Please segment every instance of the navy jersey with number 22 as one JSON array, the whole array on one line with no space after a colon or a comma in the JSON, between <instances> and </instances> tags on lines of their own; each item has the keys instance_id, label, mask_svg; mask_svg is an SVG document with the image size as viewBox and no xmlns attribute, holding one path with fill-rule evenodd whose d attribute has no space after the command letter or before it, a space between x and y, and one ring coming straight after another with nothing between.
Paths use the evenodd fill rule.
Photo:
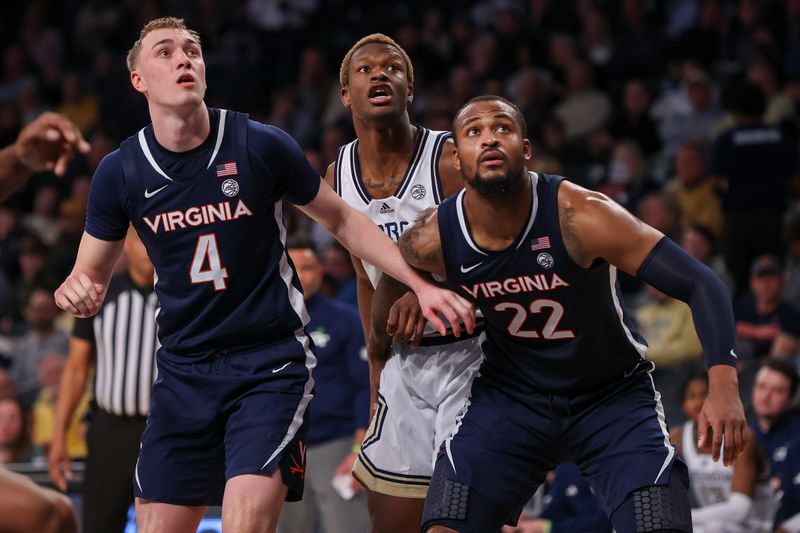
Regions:
<instances>
[{"instance_id":1,"label":"navy jersey with number 22","mask_svg":"<svg viewBox=\"0 0 800 533\"><path fill-rule=\"evenodd\" d=\"M604 262L586 270L572 261L562 241L558 211L558 188L563 178L543 174L529 173L533 195L531 212L527 225L512 246L502 251L491 251L480 248L471 238L463 207L464 191L444 201L439 208L438 218L448 286L476 302L487 323L487 341L483 344L487 358L481 369L482 376L510 392L523 392L530 389L555 393L571 393L584 391L622 376L636 366L646 352L646 344L636 331L630 318L625 312L616 280L616 268Z\"/></svg>"},{"instance_id":2,"label":"navy jersey with number 22","mask_svg":"<svg viewBox=\"0 0 800 533\"><path fill-rule=\"evenodd\" d=\"M156 290L160 303L157 319L161 343L169 352L190 356L278 341L292 336L308 322L297 278L285 252L286 232L282 222L282 199L303 205L316 197L321 181L318 173L311 168L298 145L284 131L249 120L247 115L223 110L210 109L211 131L206 142L189 152L171 153L157 143L151 124L128 139L102 161L92 183L85 231L100 240L115 241L124 238L130 220L144 243L156 272Z\"/></svg>"}]
</instances>

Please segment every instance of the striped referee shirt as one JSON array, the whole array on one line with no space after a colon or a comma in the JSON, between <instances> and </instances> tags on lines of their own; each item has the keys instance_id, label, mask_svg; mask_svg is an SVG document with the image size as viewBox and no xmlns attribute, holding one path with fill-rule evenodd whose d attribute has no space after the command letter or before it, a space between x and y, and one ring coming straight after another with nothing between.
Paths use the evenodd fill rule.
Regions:
<instances>
[{"instance_id":1,"label":"striped referee shirt","mask_svg":"<svg viewBox=\"0 0 800 533\"><path fill-rule=\"evenodd\" d=\"M94 389L94 398L99 407L108 413L120 416L146 416L149 410L152 384L156 377L155 353L160 346L157 336L155 317L158 300L151 286L144 289L135 286L128 273L124 272L112 277L103 306L98 314L90 318L76 320L73 335L93 343L96 365Z\"/></svg>"}]
</instances>

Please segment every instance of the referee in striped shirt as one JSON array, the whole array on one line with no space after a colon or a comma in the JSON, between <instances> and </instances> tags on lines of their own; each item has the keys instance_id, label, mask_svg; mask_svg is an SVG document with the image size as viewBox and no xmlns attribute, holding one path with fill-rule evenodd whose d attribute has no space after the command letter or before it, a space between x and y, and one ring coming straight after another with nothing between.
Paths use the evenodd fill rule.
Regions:
<instances>
[{"instance_id":1,"label":"referee in striped shirt","mask_svg":"<svg viewBox=\"0 0 800 533\"><path fill-rule=\"evenodd\" d=\"M158 301L153 289L154 271L144 247L134 230L130 227L124 246L129 263L127 271L112 277L103 307L96 316L86 319L77 319L70 342L69 358L62 377L56 411L55 430L48 461L51 478L61 490L65 490L71 473L64 437L68 423L85 388L90 370L92 354L95 354L95 377L93 401L88 436L88 455L83 487L82 532L123 532L131 499L131 485L141 437L150 405L151 387L156 375L155 353L160 345L157 339L155 317Z\"/></svg>"}]
</instances>

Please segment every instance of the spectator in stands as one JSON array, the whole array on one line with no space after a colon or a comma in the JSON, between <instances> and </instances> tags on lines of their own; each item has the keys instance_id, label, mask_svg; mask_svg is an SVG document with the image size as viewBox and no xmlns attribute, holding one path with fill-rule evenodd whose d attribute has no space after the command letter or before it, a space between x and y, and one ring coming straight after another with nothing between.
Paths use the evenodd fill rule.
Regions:
<instances>
[{"instance_id":1,"label":"spectator in stands","mask_svg":"<svg viewBox=\"0 0 800 533\"><path fill-rule=\"evenodd\" d=\"M675 178L666 184L665 191L675 197L681 208L682 216L681 220L683 225L698 224L704 226L713 232L717 238L721 235L724 222L716 183L707 172L706 164L705 145L696 141L692 141L683 145L679 148L675 158Z\"/></svg>"},{"instance_id":2,"label":"spectator in stands","mask_svg":"<svg viewBox=\"0 0 800 533\"><path fill-rule=\"evenodd\" d=\"M782 335L788 335L795 339L800 338L800 312L782 300L783 282L783 270L777 257L769 255L757 257L751 268L750 288L751 292L741 299L734 308L737 332L737 347L741 363L754 368L759 366L760 361L772 352L774 343Z\"/></svg>"},{"instance_id":3,"label":"spectator in stands","mask_svg":"<svg viewBox=\"0 0 800 533\"><path fill-rule=\"evenodd\" d=\"M33 233L47 246L52 246L58 238L58 229L55 216L59 200L59 192L54 184L45 184L36 191L33 203L33 208L31 213L25 217L23 224L24 228Z\"/></svg>"},{"instance_id":4,"label":"spectator in stands","mask_svg":"<svg viewBox=\"0 0 800 533\"><path fill-rule=\"evenodd\" d=\"M93 95L83 91L82 84L80 77L77 72L71 72L65 75L62 85L62 102L58 111L75 123L84 134L92 130L99 118L100 105L98 99Z\"/></svg>"},{"instance_id":5,"label":"spectator in stands","mask_svg":"<svg viewBox=\"0 0 800 533\"><path fill-rule=\"evenodd\" d=\"M555 107L554 114L564 122L567 137L573 139L587 135L607 122L611 113L611 105L608 96L595 87L593 75L589 66L582 62L578 62L568 68L567 73L567 96Z\"/></svg>"},{"instance_id":6,"label":"spectator in stands","mask_svg":"<svg viewBox=\"0 0 800 533\"><path fill-rule=\"evenodd\" d=\"M323 271L312 242L296 240L287 245L289 255L298 273L311 321L306 328L316 347L317 365L315 369L315 407L310 414L307 456L308 467L305 474L306 484L303 501L295 503L287 503L283 508L278 526L281 533L315 533L321 524L327 533L348 533L369 530L369 519L364 491L351 475L358 451L369 423L370 400L369 375L362 326L356 309L325 296L319 292L323 276Z\"/></svg>"},{"instance_id":7,"label":"spectator in stands","mask_svg":"<svg viewBox=\"0 0 800 533\"><path fill-rule=\"evenodd\" d=\"M731 290L733 290L733 279L728 271L723 258L718 254L717 247L717 239L713 233L706 227L701 225L687 225L684 229L681 241L681 246L691 255L702 262L718 275L728 287Z\"/></svg>"},{"instance_id":8,"label":"spectator in stands","mask_svg":"<svg viewBox=\"0 0 800 533\"><path fill-rule=\"evenodd\" d=\"M655 191L644 196L638 204L636 212L638 216L641 220L657 229L675 241L679 241L682 233L681 218L681 209L679 204L674 197L659 191Z\"/></svg>"},{"instance_id":9,"label":"spectator in stands","mask_svg":"<svg viewBox=\"0 0 800 533\"><path fill-rule=\"evenodd\" d=\"M738 293L742 293L747 285L748 266L755 256L768 253L780 256L782 249L782 217L787 205L788 183L798 170L797 147L779 128L764 124L761 118L766 106L763 92L752 83L741 81L731 85L728 90L727 105L737 125L723 134L714 142L712 157L711 173L723 182L722 208L725 216L722 250L729 268L736 279Z\"/></svg>"},{"instance_id":10,"label":"spectator in stands","mask_svg":"<svg viewBox=\"0 0 800 533\"><path fill-rule=\"evenodd\" d=\"M29 434L27 428L27 415L19 401L12 397L0 397L0 465L17 462L29 461L32 456Z\"/></svg>"},{"instance_id":11,"label":"spectator in stands","mask_svg":"<svg viewBox=\"0 0 800 533\"><path fill-rule=\"evenodd\" d=\"M357 307L355 271L348 252L339 242L335 241L322 253L322 265L325 277L330 279L333 283L335 293L327 295Z\"/></svg>"},{"instance_id":12,"label":"spectator in stands","mask_svg":"<svg viewBox=\"0 0 800 533\"><path fill-rule=\"evenodd\" d=\"M12 359L12 376L18 387L23 401L29 405L35 398L40 386L38 371L39 362L47 353L54 352L63 354L68 352L68 336L54 325L59 312L50 291L45 289L36 289L31 294L27 304L25 315L31 329L14 344Z\"/></svg>"},{"instance_id":13,"label":"spectator in stands","mask_svg":"<svg viewBox=\"0 0 800 533\"><path fill-rule=\"evenodd\" d=\"M780 126L794 119L795 115L795 106L791 99L785 94L781 92L777 73L773 67L765 61L758 60L751 63L747 71L747 76L749 80L760 88L766 97L766 109L763 118L765 123Z\"/></svg>"},{"instance_id":14,"label":"spectator in stands","mask_svg":"<svg viewBox=\"0 0 800 533\"><path fill-rule=\"evenodd\" d=\"M774 495L765 474L767 465L763 450L758 440L754 438L748 439L746 446L732 466L726 466L712 460L710 445L698 450L697 443L698 439L697 426L702 406L708 392L708 378L705 372L689 374L680 387L682 409L688 421L672 430L670 436L673 445L688 467L692 500L696 504L691 514L695 533L713 533L743 531L767 531L771 530Z\"/></svg>"},{"instance_id":15,"label":"spectator in stands","mask_svg":"<svg viewBox=\"0 0 800 533\"><path fill-rule=\"evenodd\" d=\"M684 68L683 80L688 104L688 109L676 113L659 121L659 131L663 145L662 155L666 161L671 161L681 146L691 141L704 141L710 139L712 129L721 119L723 115L716 105L715 100L715 86L708 74L698 66L686 64Z\"/></svg>"},{"instance_id":16,"label":"spectator in stands","mask_svg":"<svg viewBox=\"0 0 800 533\"><path fill-rule=\"evenodd\" d=\"M638 143L634 140L625 140L615 144L604 180L599 184L595 188L630 209L634 207L644 195L658 187L647 174L648 168L644 156ZM597 139L594 135L592 140Z\"/></svg>"},{"instance_id":17,"label":"spectator in stands","mask_svg":"<svg viewBox=\"0 0 800 533\"><path fill-rule=\"evenodd\" d=\"M628 138L636 140L645 155L650 156L659 151L661 144L655 123L648 114L652 103L652 96L645 82L640 79L632 79L625 84L624 89L622 112L617 115L610 125L610 132L615 138L622 139Z\"/></svg>"},{"instance_id":18,"label":"spectator in stands","mask_svg":"<svg viewBox=\"0 0 800 533\"><path fill-rule=\"evenodd\" d=\"M66 358L64 353L52 352L44 356L39 363L39 378L42 387L32 408L32 440L34 445L41 448L46 456L52 442L55 429L56 406L59 396L60 382L64 369ZM86 438L86 425L85 416L88 410L89 401L88 394L84 391L70 421L65 437L67 453L71 459L85 458L87 453Z\"/></svg>"},{"instance_id":19,"label":"spectator in stands","mask_svg":"<svg viewBox=\"0 0 800 533\"><path fill-rule=\"evenodd\" d=\"M639 330L648 341L647 358L655 363L655 369L652 374L657 389L661 394L662 401L669 426L682 422L681 409L681 398L677 392L686 375L691 373L698 367L702 367L702 347L696 333L690 309L685 303L669 297L648 285L647 289L648 301L634 312Z\"/></svg>"},{"instance_id":20,"label":"spectator in stands","mask_svg":"<svg viewBox=\"0 0 800 533\"><path fill-rule=\"evenodd\" d=\"M800 433L800 414L791 407L800 382L796 367L791 362L781 359L769 359L762 366L757 373L752 393L752 408L754 416L750 423L751 435L758 439L764 449L769 465L768 471L773 479L780 475L782 463L786 457L787 447Z\"/></svg>"}]
</instances>

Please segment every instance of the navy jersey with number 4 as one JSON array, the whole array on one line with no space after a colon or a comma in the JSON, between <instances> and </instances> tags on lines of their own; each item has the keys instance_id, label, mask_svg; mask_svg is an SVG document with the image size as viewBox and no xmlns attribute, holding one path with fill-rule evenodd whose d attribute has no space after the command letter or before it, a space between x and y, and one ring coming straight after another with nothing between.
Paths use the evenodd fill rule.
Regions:
<instances>
[{"instance_id":1,"label":"navy jersey with number 4","mask_svg":"<svg viewBox=\"0 0 800 533\"><path fill-rule=\"evenodd\" d=\"M533 389L557 393L580 392L621 377L635 367L646 351L646 344L636 331L621 299L616 279L617 269L604 261L587 270L573 262L563 243L559 222L557 194L562 178L539 173L529 173L533 192L532 208L528 222L515 243L503 251L489 251L478 246L471 237L463 206L464 191L444 201L439 208L438 218L448 286L476 302L487 323L487 339L483 347L487 357L480 374L510 392Z\"/></svg>"},{"instance_id":2,"label":"navy jersey with number 4","mask_svg":"<svg viewBox=\"0 0 800 533\"><path fill-rule=\"evenodd\" d=\"M85 231L100 240L115 241L125 238L129 220L141 237L156 271L156 290L161 306L156 315L161 343L170 352L189 356L256 345L291 337L308 322L298 279L285 251L286 232L282 222L282 199L305 205L316 196L322 179L307 162L299 146L284 131L249 120L247 115L223 110L210 109L211 131L206 142L189 152L173 153L158 145L151 124L122 143L119 149L108 155L99 166L92 183Z\"/></svg>"}]
</instances>

